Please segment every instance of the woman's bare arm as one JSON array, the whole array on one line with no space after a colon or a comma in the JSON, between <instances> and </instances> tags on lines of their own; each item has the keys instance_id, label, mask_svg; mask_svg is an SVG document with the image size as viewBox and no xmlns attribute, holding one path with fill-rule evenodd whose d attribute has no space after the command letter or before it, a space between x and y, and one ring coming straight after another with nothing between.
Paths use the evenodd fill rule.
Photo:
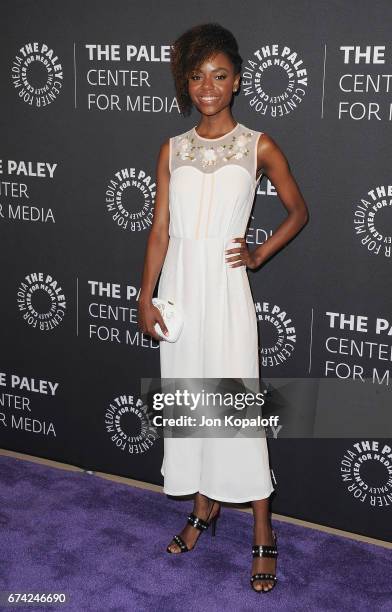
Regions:
<instances>
[{"instance_id":1,"label":"woman's bare arm","mask_svg":"<svg viewBox=\"0 0 392 612\"><path fill-rule=\"evenodd\" d=\"M250 252L245 237L237 237L232 241L240 243L240 247L226 249L226 262L233 268L244 265L252 269L257 268L291 240L307 222L309 215L306 204L298 186L291 172L287 159L277 144L268 134L264 133L258 140L257 169L263 171L271 181L288 213L287 217L264 243Z\"/></svg>"},{"instance_id":2,"label":"woman's bare arm","mask_svg":"<svg viewBox=\"0 0 392 612\"><path fill-rule=\"evenodd\" d=\"M159 323L162 330L167 331L159 310L152 305L152 298L155 286L164 262L169 242L169 182L170 178L169 163L169 139L160 148L157 162L156 173L157 188L153 219L147 240L142 277L138 311L138 323L141 330L158 340L160 340L154 329L155 322Z\"/></svg>"},{"instance_id":3,"label":"woman's bare arm","mask_svg":"<svg viewBox=\"0 0 392 612\"><path fill-rule=\"evenodd\" d=\"M274 186L280 199L288 212L287 218L283 221L266 241L256 249L259 262L259 265L265 261L289 242L300 230L307 223L309 216L307 206L293 175L286 157L277 144L268 134L264 133L259 139L258 148L258 166L269 179Z\"/></svg>"}]
</instances>

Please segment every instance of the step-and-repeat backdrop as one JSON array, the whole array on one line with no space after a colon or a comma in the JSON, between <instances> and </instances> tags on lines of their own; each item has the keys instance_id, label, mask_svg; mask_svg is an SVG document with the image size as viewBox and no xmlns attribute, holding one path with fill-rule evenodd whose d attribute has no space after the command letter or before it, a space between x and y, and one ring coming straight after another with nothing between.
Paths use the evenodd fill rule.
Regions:
<instances>
[{"instance_id":1,"label":"step-and-repeat backdrop","mask_svg":"<svg viewBox=\"0 0 392 612\"><path fill-rule=\"evenodd\" d=\"M162 485L163 441L149 419L149 411L141 397L140 378L159 377L159 344L138 330L137 309L145 247L154 212L156 160L161 144L170 136L184 132L200 120L197 112L184 119L179 112L169 65L170 43L189 26L215 20L235 33L244 62L241 91L232 108L235 118L250 128L269 133L283 150L310 210L310 221L300 234L256 273L248 272L260 328L261 376L335 379L342 387L350 380L374 389L372 409L377 416L377 398L389 393L392 352L391 231L391 95L392 47L390 36L392 5L386 0L369 9L369 2L283 2L249 1L244 5L226 0L190 3L138 1L33 2L9 0L3 2L0 65L1 101L0 210L1 288L0 447ZM296 438L268 436L274 486L272 511L389 540L392 497L392 457L390 429L363 428L344 435ZM270 236L287 214L273 185L265 175L259 185L247 233L248 246L255 248ZM344 422L345 402L338 406Z\"/></svg>"}]
</instances>

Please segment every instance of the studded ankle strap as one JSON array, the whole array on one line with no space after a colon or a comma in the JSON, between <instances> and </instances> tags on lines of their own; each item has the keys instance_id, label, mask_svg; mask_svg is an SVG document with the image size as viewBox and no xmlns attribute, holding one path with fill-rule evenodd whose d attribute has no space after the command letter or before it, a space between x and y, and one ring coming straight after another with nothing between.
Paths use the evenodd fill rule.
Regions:
<instances>
[{"instance_id":1,"label":"studded ankle strap","mask_svg":"<svg viewBox=\"0 0 392 612\"><path fill-rule=\"evenodd\" d=\"M200 531L208 529L209 524L204 520L198 517L192 512L191 512L188 517L188 523L189 523Z\"/></svg>"}]
</instances>

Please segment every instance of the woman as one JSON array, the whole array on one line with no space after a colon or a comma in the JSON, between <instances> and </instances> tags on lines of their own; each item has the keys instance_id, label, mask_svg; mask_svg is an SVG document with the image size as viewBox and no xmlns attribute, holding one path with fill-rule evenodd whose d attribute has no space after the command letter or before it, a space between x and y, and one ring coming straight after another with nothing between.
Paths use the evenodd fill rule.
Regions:
<instances>
[{"instance_id":1,"label":"woman","mask_svg":"<svg viewBox=\"0 0 392 612\"><path fill-rule=\"evenodd\" d=\"M180 36L171 47L171 65L181 114L188 115L194 105L201 115L198 125L168 140L161 146L157 166L157 190L154 217L147 244L139 304L138 320L140 329L160 342L161 377L259 378L257 320L246 269L255 270L296 235L308 219L307 207L283 153L273 139L264 132L249 129L235 120L231 111L234 94L239 91L242 61L234 35L218 24L212 23L195 26ZM269 510L269 496L274 489L271 480L265 435L259 438L164 438L164 456L161 472L164 476L164 491L171 495L195 494L193 511L181 533L175 536L167 548L170 553L188 552L193 548L200 533L213 523L213 535L222 502L251 502L254 519L251 587L258 592L268 592L276 584L276 535L272 529ZM250 252L244 237L258 183L264 173L271 180L288 213L287 217L265 243ZM152 303L153 291L162 268L157 297L174 300L184 312L184 328L176 343L163 341L153 328L158 322L163 332L167 332L161 313Z\"/></svg>"}]
</instances>

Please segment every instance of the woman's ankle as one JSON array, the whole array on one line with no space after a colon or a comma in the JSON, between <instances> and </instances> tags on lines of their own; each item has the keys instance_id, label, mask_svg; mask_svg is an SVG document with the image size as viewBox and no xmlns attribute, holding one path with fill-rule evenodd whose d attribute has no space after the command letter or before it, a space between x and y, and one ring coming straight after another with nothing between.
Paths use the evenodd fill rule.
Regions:
<instances>
[{"instance_id":1,"label":"woman's ankle","mask_svg":"<svg viewBox=\"0 0 392 612\"><path fill-rule=\"evenodd\" d=\"M204 495L199 493L195 495L194 504L194 514L215 514L218 510L221 503L216 500L211 499Z\"/></svg>"},{"instance_id":2,"label":"woman's ankle","mask_svg":"<svg viewBox=\"0 0 392 612\"><path fill-rule=\"evenodd\" d=\"M265 520L260 520L260 519L254 522L253 533L254 539L257 544L259 540L267 544L268 540L273 540L273 530L271 522L269 519Z\"/></svg>"}]
</instances>

